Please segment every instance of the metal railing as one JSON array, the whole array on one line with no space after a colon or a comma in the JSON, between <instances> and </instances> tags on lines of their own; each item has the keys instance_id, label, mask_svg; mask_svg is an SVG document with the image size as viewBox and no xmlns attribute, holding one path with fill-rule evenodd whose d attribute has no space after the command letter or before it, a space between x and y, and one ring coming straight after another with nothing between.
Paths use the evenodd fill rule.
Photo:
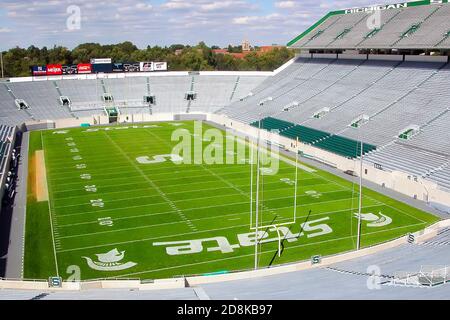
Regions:
<instances>
[{"instance_id":1,"label":"metal railing","mask_svg":"<svg viewBox=\"0 0 450 320\"><path fill-rule=\"evenodd\" d=\"M450 267L444 266L422 266L420 272L397 272L394 277L394 278L390 283L390 285L412 286L415 287L433 287L445 284L450 281Z\"/></svg>"}]
</instances>

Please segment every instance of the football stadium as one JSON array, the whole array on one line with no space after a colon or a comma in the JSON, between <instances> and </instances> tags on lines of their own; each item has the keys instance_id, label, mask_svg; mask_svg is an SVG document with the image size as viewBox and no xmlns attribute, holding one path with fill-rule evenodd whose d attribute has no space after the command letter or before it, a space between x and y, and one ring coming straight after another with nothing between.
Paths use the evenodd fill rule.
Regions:
<instances>
[{"instance_id":1,"label":"football stadium","mask_svg":"<svg viewBox=\"0 0 450 320\"><path fill-rule=\"evenodd\" d=\"M0 300L114 299L448 299L450 292L450 123L450 2L425 0L331 11L286 45L296 56L272 71L172 71L170 62L162 61L124 63L100 55L74 65L32 65L28 76L2 78L0 85L0 131L2 208L0 214Z\"/></svg>"}]
</instances>

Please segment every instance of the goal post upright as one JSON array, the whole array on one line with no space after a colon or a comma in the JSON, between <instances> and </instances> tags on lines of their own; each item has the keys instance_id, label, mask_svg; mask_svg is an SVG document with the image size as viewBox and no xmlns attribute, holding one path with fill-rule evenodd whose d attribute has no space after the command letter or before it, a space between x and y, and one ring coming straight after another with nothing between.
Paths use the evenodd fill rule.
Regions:
<instances>
[{"instance_id":1,"label":"goal post upright","mask_svg":"<svg viewBox=\"0 0 450 320\"><path fill-rule=\"evenodd\" d=\"M265 183L261 179L261 152L260 147L262 122L260 118L258 121L258 131L256 145L251 144L252 148L250 155L251 159L250 163L251 165L250 190L251 194L250 199L250 229L254 230L255 236L255 249L254 270L258 269L259 240L259 231L262 229L271 229L277 232L278 238L278 257L281 257L282 249L282 231L281 227L284 227L296 224L297 220L298 190L299 164L299 139L297 136L295 147L296 156L295 157L295 168L294 197L293 220L288 222L273 223L266 225L263 220L261 225L261 203L260 205L261 197L261 183ZM254 148L256 148L256 188L252 185L255 181L254 176L254 160L255 162ZM253 208L253 202L255 202L255 208ZM255 196L253 196L253 192L255 192Z\"/></svg>"},{"instance_id":2,"label":"goal post upright","mask_svg":"<svg viewBox=\"0 0 450 320\"><path fill-rule=\"evenodd\" d=\"M362 229L361 231L362 225L362 208L363 194L362 196L363 188L363 169L364 145L362 139L361 140L360 145L361 143L360 165L359 189L359 197L358 216L358 220L357 241L357 250L358 252L361 248L361 243Z\"/></svg>"},{"instance_id":3,"label":"goal post upright","mask_svg":"<svg viewBox=\"0 0 450 320\"><path fill-rule=\"evenodd\" d=\"M256 187L256 198L255 215L256 213L255 222L256 226L255 231L255 270L259 269L258 268L258 258L259 226L259 205L260 173L260 149L259 151L260 138L261 132L260 134L261 126L261 120L259 117L258 126L257 147L257 160L256 158L257 165L256 182L257 186Z\"/></svg>"}]
</instances>

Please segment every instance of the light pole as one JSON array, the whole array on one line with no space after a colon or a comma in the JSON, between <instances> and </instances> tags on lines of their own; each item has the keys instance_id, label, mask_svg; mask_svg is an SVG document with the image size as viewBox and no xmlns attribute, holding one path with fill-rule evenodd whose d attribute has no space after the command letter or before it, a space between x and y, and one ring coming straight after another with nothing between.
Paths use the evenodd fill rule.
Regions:
<instances>
[{"instance_id":1,"label":"light pole","mask_svg":"<svg viewBox=\"0 0 450 320\"><path fill-rule=\"evenodd\" d=\"M259 119L258 124L258 130L257 147L256 145L257 151L257 155L256 159L257 163L256 168L257 173L256 174L256 198L255 215L256 213L255 222L256 226L255 231L255 270L259 269L258 268L258 259L259 225L259 199L260 185L259 187L260 181L260 156L259 149L260 137L261 123L261 119Z\"/></svg>"},{"instance_id":2,"label":"light pole","mask_svg":"<svg viewBox=\"0 0 450 320\"><path fill-rule=\"evenodd\" d=\"M1 77L3 80L4 76L4 70L3 55L3 51L0 50L0 56L1 72Z\"/></svg>"},{"instance_id":3,"label":"light pole","mask_svg":"<svg viewBox=\"0 0 450 320\"><path fill-rule=\"evenodd\" d=\"M359 201L358 220L357 241L357 250L358 252L361 248L362 222L362 208L363 194L362 196L363 188L363 170L364 150L364 144L362 138L360 142L361 144L360 164L359 185Z\"/></svg>"}]
</instances>

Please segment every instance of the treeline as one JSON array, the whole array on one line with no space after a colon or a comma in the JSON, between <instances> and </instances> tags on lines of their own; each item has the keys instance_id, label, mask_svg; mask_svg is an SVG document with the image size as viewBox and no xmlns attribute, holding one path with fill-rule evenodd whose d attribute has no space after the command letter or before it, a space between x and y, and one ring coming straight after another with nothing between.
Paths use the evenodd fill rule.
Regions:
<instances>
[{"instance_id":1,"label":"treeline","mask_svg":"<svg viewBox=\"0 0 450 320\"><path fill-rule=\"evenodd\" d=\"M95 43L82 44L71 50L61 46L56 46L50 49L46 47L40 48L33 46L26 49L17 47L3 53L5 77L30 76L30 66L37 65L57 64L68 65L89 62L91 58L111 58L115 62L167 61L170 71L271 71L281 66L290 59L294 57L294 53L291 49L281 48L265 53L258 53L254 51L241 59L225 54L216 54L212 51L218 46L208 47L203 41L196 46L187 46L179 44L168 47L149 46L145 49L140 49L131 42L124 42L116 45L102 45ZM239 52L240 47L230 47L231 52Z\"/></svg>"}]
</instances>

